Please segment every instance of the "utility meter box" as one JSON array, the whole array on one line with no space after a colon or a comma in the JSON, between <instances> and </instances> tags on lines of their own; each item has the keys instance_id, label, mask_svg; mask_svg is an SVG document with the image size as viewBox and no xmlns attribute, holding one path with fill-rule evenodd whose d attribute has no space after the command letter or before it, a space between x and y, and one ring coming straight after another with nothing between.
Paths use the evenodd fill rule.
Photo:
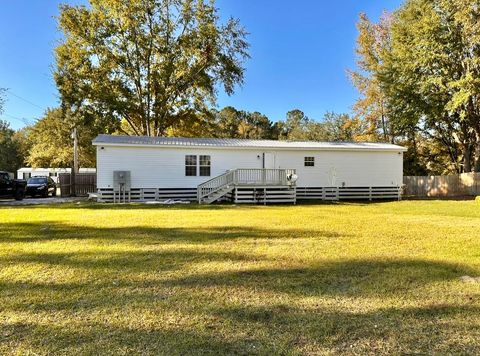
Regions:
<instances>
[{"instance_id":1,"label":"utility meter box","mask_svg":"<svg viewBox=\"0 0 480 356\"><path fill-rule=\"evenodd\" d=\"M113 174L114 191L118 192L119 191L123 191L127 192L130 191L131 187L131 176L130 171L114 171Z\"/></svg>"}]
</instances>

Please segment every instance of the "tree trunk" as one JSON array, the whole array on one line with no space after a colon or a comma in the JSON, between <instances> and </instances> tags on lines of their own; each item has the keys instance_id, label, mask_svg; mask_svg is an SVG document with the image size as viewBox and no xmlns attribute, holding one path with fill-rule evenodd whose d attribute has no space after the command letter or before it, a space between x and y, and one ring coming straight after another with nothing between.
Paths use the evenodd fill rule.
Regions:
<instances>
[{"instance_id":1,"label":"tree trunk","mask_svg":"<svg viewBox=\"0 0 480 356\"><path fill-rule=\"evenodd\" d=\"M480 172L480 136L479 138L477 134L477 141L475 145L475 162L474 171L476 172Z\"/></svg>"},{"instance_id":2,"label":"tree trunk","mask_svg":"<svg viewBox=\"0 0 480 356\"><path fill-rule=\"evenodd\" d=\"M472 169L471 164L471 145L469 144L468 143L465 147L464 153L463 166L463 171L464 173L468 173L471 172Z\"/></svg>"}]
</instances>

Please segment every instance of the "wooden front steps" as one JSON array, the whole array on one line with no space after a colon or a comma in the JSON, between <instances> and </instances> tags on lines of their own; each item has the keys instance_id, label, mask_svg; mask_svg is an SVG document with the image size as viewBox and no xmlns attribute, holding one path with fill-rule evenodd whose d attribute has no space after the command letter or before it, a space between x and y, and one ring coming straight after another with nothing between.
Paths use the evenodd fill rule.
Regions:
<instances>
[{"instance_id":1,"label":"wooden front steps","mask_svg":"<svg viewBox=\"0 0 480 356\"><path fill-rule=\"evenodd\" d=\"M295 182L295 171L287 169L234 169L199 185L197 189L198 202L201 204L210 204L223 198L229 198L236 203L261 203L265 204L276 203L296 203Z\"/></svg>"}]
</instances>

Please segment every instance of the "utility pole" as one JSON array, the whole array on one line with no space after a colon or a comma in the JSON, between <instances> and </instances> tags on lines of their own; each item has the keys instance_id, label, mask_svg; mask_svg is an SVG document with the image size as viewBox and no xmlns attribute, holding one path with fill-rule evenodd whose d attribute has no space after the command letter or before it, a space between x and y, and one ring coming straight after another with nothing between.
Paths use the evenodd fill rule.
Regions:
<instances>
[{"instance_id":1,"label":"utility pole","mask_svg":"<svg viewBox=\"0 0 480 356\"><path fill-rule=\"evenodd\" d=\"M78 173L78 139L77 130L76 126L73 130L72 135L73 143L73 147L74 153L73 151L74 159L73 166L71 174L71 192L70 192L72 196L76 196L76 177Z\"/></svg>"}]
</instances>

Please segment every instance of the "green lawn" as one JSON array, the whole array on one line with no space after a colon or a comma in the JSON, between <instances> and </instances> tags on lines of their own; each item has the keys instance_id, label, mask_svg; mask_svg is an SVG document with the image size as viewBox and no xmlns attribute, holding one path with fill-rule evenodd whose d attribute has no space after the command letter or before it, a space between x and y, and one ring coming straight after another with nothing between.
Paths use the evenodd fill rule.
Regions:
<instances>
[{"instance_id":1,"label":"green lawn","mask_svg":"<svg viewBox=\"0 0 480 356\"><path fill-rule=\"evenodd\" d=\"M302 205L296 206L118 206L94 204L28 207L0 207L0 354L238 354L427 353L480 354L480 284L461 282L460 276L480 276L480 206L472 202L406 201L377 204Z\"/></svg>"}]
</instances>

